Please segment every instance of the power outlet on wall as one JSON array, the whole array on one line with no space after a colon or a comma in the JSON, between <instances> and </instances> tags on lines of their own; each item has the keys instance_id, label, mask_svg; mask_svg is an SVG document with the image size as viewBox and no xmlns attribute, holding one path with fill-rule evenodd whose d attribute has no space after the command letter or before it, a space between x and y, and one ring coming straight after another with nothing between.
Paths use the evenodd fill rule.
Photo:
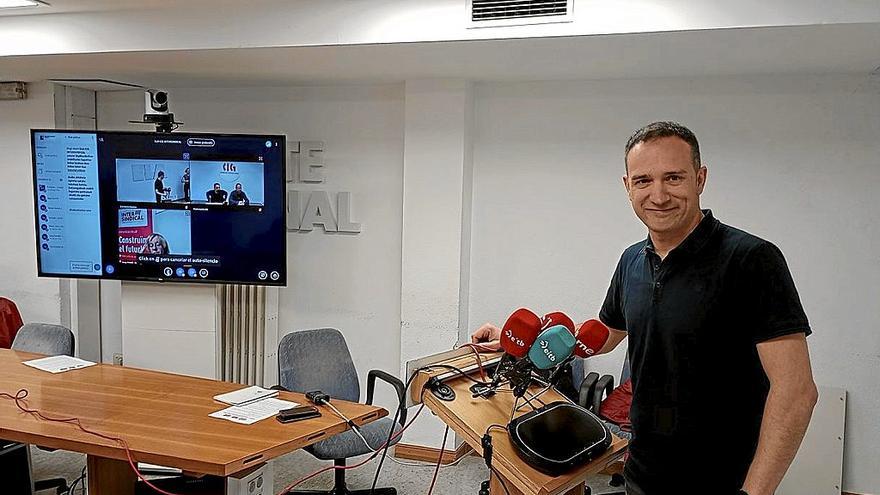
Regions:
<instances>
[{"instance_id":1,"label":"power outlet on wall","mask_svg":"<svg viewBox=\"0 0 880 495\"><path fill-rule=\"evenodd\" d=\"M115 365L119 365L119 366L123 365L123 355L120 353L114 353L113 356L113 364Z\"/></svg>"}]
</instances>

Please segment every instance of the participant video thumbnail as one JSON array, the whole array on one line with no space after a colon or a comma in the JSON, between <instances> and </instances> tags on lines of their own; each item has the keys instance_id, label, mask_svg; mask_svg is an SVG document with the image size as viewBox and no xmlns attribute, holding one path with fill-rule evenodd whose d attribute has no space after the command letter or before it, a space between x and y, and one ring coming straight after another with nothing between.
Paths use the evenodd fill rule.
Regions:
<instances>
[{"instance_id":1,"label":"participant video thumbnail","mask_svg":"<svg viewBox=\"0 0 880 495\"><path fill-rule=\"evenodd\" d=\"M191 230L191 212L187 210L179 210L120 207L119 212L118 227L119 261L123 263L137 263L145 257L159 255L192 255Z\"/></svg>"},{"instance_id":2,"label":"participant video thumbnail","mask_svg":"<svg viewBox=\"0 0 880 495\"><path fill-rule=\"evenodd\" d=\"M176 202L190 202L190 160L128 159L116 159L117 200L121 202L155 203Z\"/></svg>"},{"instance_id":3,"label":"participant video thumbnail","mask_svg":"<svg viewBox=\"0 0 880 495\"><path fill-rule=\"evenodd\" d=\"M264 176L263 163L257 162L234 162L192 161L192 203L225 204L236 206L264 206Z\"/></svg>"},{"instance_id":4,"label":"participant video thumbnail","mask_svg":"<svg viewBox=\"0 0 880 495\"><path fill-rule=\"evenodd\" d=\"M116 164L117 201L133 203L191 203L242 206L264 206L264 175L263 164L259 162L203 161L189 160L129 159L117 159Z\"/></svg>"}]
</instances>

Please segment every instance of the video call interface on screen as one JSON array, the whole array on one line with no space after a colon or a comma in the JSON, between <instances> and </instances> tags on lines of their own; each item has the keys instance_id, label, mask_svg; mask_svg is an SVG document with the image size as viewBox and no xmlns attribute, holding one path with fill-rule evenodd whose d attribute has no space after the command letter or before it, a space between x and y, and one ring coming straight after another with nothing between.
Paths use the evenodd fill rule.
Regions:
<instances>
[{"instance_id":1,"label":"video call interface on screen","mask_svg":"<svg viewBox=\"0 0 880 495\"><path fill-rule=\"evenodd\" d=\"M190 282L220 281L280 285L286 284L285 175L285 138L281 136L174 134L93 131L89 132L33 130L32 135L34 169L38 264L40 276L57 276Z\"/></svg>"}]
</instances>

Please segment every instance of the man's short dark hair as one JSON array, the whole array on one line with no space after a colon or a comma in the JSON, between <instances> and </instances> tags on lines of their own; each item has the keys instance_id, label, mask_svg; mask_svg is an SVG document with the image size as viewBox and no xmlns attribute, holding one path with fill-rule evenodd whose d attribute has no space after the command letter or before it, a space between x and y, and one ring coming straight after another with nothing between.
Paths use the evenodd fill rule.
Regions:
<instances>
[{"instance_id":1,"label":"man's short dark hair","mask_svg":"<svg viewBox=\"0 0 880 495\"><path fill-rule=\"evenodd\" d=\"M698 141L694 133L689 129L680 123L669 121L659 121L647 125L636 131L629 139L626 145L625 152L625 167L627 164L627 157L632 148L638 144L666 137L677 137L690 145L692 161L695 169L699 169L701 165L700 153Z\"/></svg>"},{"instance_id":2,"label":"man's short dark hair","mask_svg":"<svg viewBox=\"0 0 880 495\"><path fill-rule=\"evenodd\" d=\"M215 186L220 186L220 183L216 183L216 182L212 185Z\"/></svg>"}]
</instances>

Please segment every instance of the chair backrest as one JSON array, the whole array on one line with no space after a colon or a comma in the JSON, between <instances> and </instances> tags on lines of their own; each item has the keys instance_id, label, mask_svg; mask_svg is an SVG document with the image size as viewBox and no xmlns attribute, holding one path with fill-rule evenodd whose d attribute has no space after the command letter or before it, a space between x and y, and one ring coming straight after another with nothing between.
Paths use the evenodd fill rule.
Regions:
<instances>
[{"instance_id":1,"label":"chair backrest","mask_svg":"<svg viewBox=\"0 0 880 495\"><path fill-rule=\"evenodd\" d=\"M75 349L74 335L69 328L59 325L40 323L28 323L23 325L16 335L11 348L17 350L48 355L66 355L73 356Z\"/></svg>"},{"instance_id":2,"label":"chair backrest","mask_svg":"<svg viewBox=\"0 0 880 495\"><path fill-rule=\"evenodd\" d=\"M290 333L284 336L279 344L278 355L280 385L291 391L304 392L319 390L328 394L333 398L357 402L360 395L358 376L349 350L341 332L332 328L321 328Z\"/></svg>"},{"instance_id":3,"label":"chair backrest","mask_svg":"<svg viewBox=\"0 0 880 495\"><path fill-rule=\"evenodd\" d=\"M579 357L575 357L571 363L572 379L572 383L577 387L583 380L585 376L585 370L584 359Z\"/></svg>"},{"instance_id":4,"label":"chair backrest","mask_svg":"<svg viewBox=\"0 0 880 495\"><path fill-rule=\"evenodd\" d=\"M573 383L578 384L585 378L585 367L583 358L575 358L571 364ZM631 374L629 354L626 353L620 376L619 384L623 383L630 378Z\"/></svg>"},{"instance_id":5,"label":"chair backrest","mask_svg":"<svg viewBox=\"0 0 880 495\"><path fill-rule=\"evenodd\" d=\"M0 348L10 348L16 334L23 324L21 316L17 307L14 302L6 298L0 297Z\"/></svg>"}]
</instances>

